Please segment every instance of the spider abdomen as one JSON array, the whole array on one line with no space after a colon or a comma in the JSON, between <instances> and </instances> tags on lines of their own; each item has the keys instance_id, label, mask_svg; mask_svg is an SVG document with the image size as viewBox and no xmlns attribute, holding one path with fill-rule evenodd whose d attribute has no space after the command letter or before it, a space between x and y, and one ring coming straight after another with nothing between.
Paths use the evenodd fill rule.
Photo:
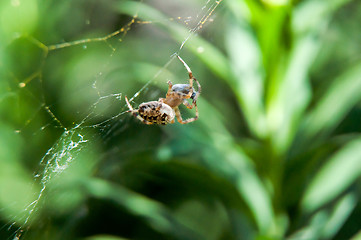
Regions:
<instances>
[{"instance_id":1,"label":"spider abdomen","mask_svg":"<svg viewBox=\"0 0 361 240\"><path fill-rule=\"evenodd\" d=\"M156 101L152 101L150 102L146 102L139 105L138 114L145 120L151 123L159 124L163 124L164 125L170 123L174 120L175 114L172 108L168 105L164 103Z\"/></svg>"}]
</instances>

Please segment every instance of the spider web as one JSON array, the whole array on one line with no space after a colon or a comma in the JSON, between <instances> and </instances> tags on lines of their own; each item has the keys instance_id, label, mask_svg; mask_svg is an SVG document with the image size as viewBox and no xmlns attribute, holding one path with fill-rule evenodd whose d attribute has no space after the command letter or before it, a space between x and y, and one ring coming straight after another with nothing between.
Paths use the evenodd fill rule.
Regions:
<instances>
[{"instance_id":1,"label":"spider web","mask_svg":"<svg viewBox=\"0 0 361 240\"><path fill-rule=\"evenodd\" d=\"M215 11L222 1L206 0L196 4L183 7L181 11L170 11L178 3L171 1L165 3L157 1L146 1L121 3L122 15L130 16L129 20L114 31L108 34L72 41L61 40L54 44L45 43L39 38L32 36L19 36L19 39L32 43L39 50L42 57L39 63L39 69L33 72L29 76L22 78L12 76L11 82L18 85L9 89L0 97L0 106L10 97L14 97L22 101L20 95L24 94L37 103L38 107L34 110L24 113L26 121L18 124L19 127L15 130L18 135L29 135L28 139L44 136L47 130L58 129L58 137L52 140L40 159L36 160L38 163L32 177L23 177L30 182L22 184L28 186L28 190L17 190L16 196L23 198L12 206L0 208L0 215L7 215L6 220L10 223L0 228L11 233L13 239L27 239L26 234L32 227L46 200L46 191L49 185L56 177L78 161L80 155L84 154L85 150L94 147L94 141L99 138L105 142L121 132L128 124L124 117L128 110L124 101L124 95L128 95L130 101L140 102L143 95L157 99L162 93L156 90L152 92L152 85L166 86L166 79L169 75L168 68L177 56L181 54L191 39L195 37L206 24L212 22ZM168 53L160 63L161 67L151 73L141 86L134 86L133 90L120 88L111 93L111 85L117 81L128 81L124 79L117 80L117 65L125 47L133 45L128 39L130 34L146 33L150 31L160 31L156 29L166 29L165 33L159 33L162 38L172 38L177 43L165 47ZM98 48L103 48L102 63L94 67L94 71L90 73L85 73L88 81L78 85L74 79L75 88L70 86L62 97L71 99L82 98L82 91L93 94L90 101L81 104L74 109L74 118L72 122L61 118L61 111L55 109L64 102L52 102L46 91L50 84L48 79L63 69L65 64L59 64L59 69L47 69L47 63L57 61L60 55L70 50L87 52ZM85 25L91 25L90 16L97 10L93 9L88 16L83 17ZM38 116L45 116L47 121L40 121ZM14 214L15 210L8 214L8 210L15 208L19 214ZM172 34L173 28L181 28L177 33ZM152 56L148 56L148 62L152 62ZM79 99L78 103L85 99Z\"/></svg>"}]
</instances>

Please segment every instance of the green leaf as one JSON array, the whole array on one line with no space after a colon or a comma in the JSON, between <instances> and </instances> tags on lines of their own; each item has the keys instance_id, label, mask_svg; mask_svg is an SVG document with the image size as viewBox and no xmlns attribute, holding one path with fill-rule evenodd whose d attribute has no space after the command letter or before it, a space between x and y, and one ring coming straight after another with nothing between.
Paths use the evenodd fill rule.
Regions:
<instances>
[{"instance_id":1,"label":"green leaf","mask_svg":"<svg viewBox=\"0 0 361 240\"><path fill-rule=\"evenodd\" d=\"M323 97L319 101L313 110L306 119L304 125L304 133L307 139L317 134L323 133L327 135L330 132L342 121L354 105L358 103L361 99L361 63L359 63L335 79Z\"/></svg>"},{"instance_id":2,"label":"green leaf","mask_svg":"<svg viewBox=\"0 0 361 240\"><path fill-rule=\"evenodd\" d=\"M84 240L129 240L129 238L123 238L115 236L107 235L95 235L97 236L93 236L85 238Z\"/></svg>"},{"instance_id":3,"label":"green leaf","mask_svg":"<svg viewBox=\"0 0 361 240\"><path fill-rule=\"evenodd\" d=\"M234 77L232 87L244 112L248 125L251 130L256 136L264 138L267 134L265 114L263 105L264 77L264 70L262 66L262 57L260 48L254 35L250 27L245 24L239 24L231 23L226 29L227 52L230 57L230 64Z\"/></svg>"},{"instance_id":4,"label":"green leaf","mask_svg":"<svg viewBox=\"0 0 361 240\"><path fill-rule=\"evenodd\" d=\"M272 134L273 143L277 152L282 153L288 149L294 138L295 133L297 132L300 120L311 98L311 91L307 76L316 54L319 48L320 42L310 37L305 37L295 42L295 46L292 50L287 65L284 70L284 76L280 76L281 81L278 90L273 95L275 96L270 101L267 116L267 122Z\"/></svg>"},{"instance_id":5,"label":"green leaf","mask_svg":"<svg viewBox=\"0 0 361 240\"><path fill-rule=\"evenodd\" d=\"M332 212L328 218L327 222L325 223L322 231L322 235L324 239L330 239L336 235L336 234L343 225L354 209L357 203L357 197L353 194L348 194L339 200L336 205Z\"/></svg>"},{"instance_id":6,"label":"green leaf","mask_svg":"<svg viewBox=\"0 0 361 240\"><path fill-rule=\"evenodd\" d=\"M359 138L350 142L329 159L327 163L322 167L311 182L306 190L301 206L307 212L311 212L313 211L334 199L338 196L358 178L361 174L361 138Z\"/></svg>"},{"instance_id":7,"label":"green leaf","mask_svg":"<svg viewBox=\"0 0 361 240\"><path fill-rule=\"evenodd\" d=\"M321 0L310 0L308 1L303 1L295 8L294 15L294 19L292 29L296 31L299 34L312 32L314 33L321 34L320 30L324 28L328 23L336 10L351 1L349 0L331 0L327 1Z\"/></svg>"},{"instance_id":8,"label":"green leaf","mask_svg":"<svg viewBox=\"0 0 361 240\"><path fill-rule=\"evenodd\" d=\"M323 209L314 214L306 226L296 232L290 237L288 238L289 240L304 239L332 239L338 232L354 209L356 205L357 201L355 194L351 193L343 197L335 204L331 210L327 209Z\"/></svg>"},{"instance_id":9,"label":"green leaf","mask_svg":"<svg viewBox=\"0 0 361 240\"><path fill-rule=\"evenodd\" d=\"M354 240L361 240L361 230L359 231L357 231L359 232L355 234L351 239Z\"/></svg>"}]
</instances>

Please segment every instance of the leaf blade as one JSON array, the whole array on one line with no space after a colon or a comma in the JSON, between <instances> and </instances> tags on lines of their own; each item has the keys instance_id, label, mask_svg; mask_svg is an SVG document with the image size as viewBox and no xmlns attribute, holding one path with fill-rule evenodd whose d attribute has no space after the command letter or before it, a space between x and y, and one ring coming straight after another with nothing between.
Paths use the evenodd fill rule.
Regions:
<instances>
[{"instance_id":1,"label":"leaf blade","mask_svg":"<svg viewBox=\"0 0 361 240\"><path fill-rule=\"evenodd\" d=\"M309 185L305 192L305 194L301 204L302 208L307 212L311 212L337 197L341 193L357 179L361 174L361 139L360 137L350 142L335 154L331 158L316 175Z\"/></svg>"}]
</instances>

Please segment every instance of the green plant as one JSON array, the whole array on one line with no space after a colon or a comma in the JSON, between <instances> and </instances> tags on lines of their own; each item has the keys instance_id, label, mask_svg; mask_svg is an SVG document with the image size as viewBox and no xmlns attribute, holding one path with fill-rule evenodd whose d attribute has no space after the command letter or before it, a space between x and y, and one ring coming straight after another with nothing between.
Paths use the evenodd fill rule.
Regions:
<instances>
[{"instance_id":1,"label":"green plant","mask_svg":"<svg viewBox=\"0 0 361 240\"><path fill-rule=\"evenodd\" d=\"M43 36L50 31L56 34L57 17L70 10L86 16L85 5L70 8L66 2L45 6L38 11L55 13L48 15L38 14L49 22L49 27L3 42L3 80L0 101L3 134L0 139L4 148L0 157L2 168L0 187L18 186L18 190L9 195L0 194L0 203L6 211L0 213L8 221L19 222L18 236L31 239L211 239L339 239L360 238L360 208L361 142L360 133L361 65L358 26L360 10L356 1L338 0L279 1L225 0L202 3L208 10L192 29L172 19L150 2L116 1L109 3L93 3L109 17L99 21L105 26L113 26L112 17L122 17L122 28L102 38L92 38L100 35L97 28L82 32L70 30L81 28L83 20L69 19L72 23L61 28L65 33L82 36L78 42L51 45L59 36ZM161 68L170 49L177 49L202 85L203 91L198 101L200 116L196 123L185 125L176 124L164 127L143 125L127 115L123 95L134 96L136 103L157 99L165 94L167 86L165 78L186 80L183 67L170 62ZM31 191L26 186L34 181L29 177L39 160L43 156L40 180ZM29 218L23 206L34 200L34 211ZM35 135L48 121L55 127ZM151 32L136 30L136 26L151 26ZM29 120L26 113L35 113L38 108L42 113ZM14 60L27 58L34 63L28 65ZM39 148L24 144L32 141L41 143ZM23 127L19 135L13 135L18 126ZM26 197L12 206L13 199ZM22 104L14 110L14 101Z\"/></svg>"}]
</instances>

